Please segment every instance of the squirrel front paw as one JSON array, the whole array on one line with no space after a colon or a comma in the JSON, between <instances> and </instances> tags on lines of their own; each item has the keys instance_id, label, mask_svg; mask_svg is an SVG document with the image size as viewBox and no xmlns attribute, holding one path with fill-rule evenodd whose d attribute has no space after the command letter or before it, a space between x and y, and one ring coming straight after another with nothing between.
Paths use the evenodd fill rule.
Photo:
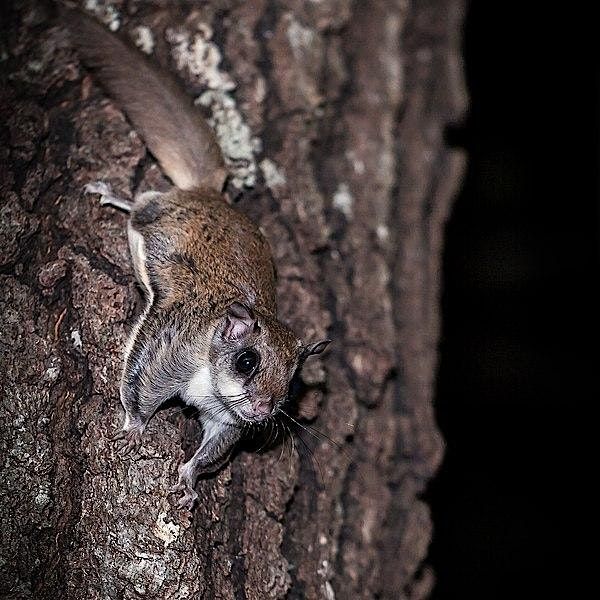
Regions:
<instances>
[{"instance_id":1,"label":"squirrel front paw","mask_svg":"<svg viewBox=\"0 0 600 600\"><path fill-rule=\"evenodd\" d=\"M130 201L115 195L112 190L109 184L101 181L89 182L84 187L84 193L89 194L100 194L100 205L110 205L129 213L132 209L133 203Z\"/></svg>"}]
</instances>

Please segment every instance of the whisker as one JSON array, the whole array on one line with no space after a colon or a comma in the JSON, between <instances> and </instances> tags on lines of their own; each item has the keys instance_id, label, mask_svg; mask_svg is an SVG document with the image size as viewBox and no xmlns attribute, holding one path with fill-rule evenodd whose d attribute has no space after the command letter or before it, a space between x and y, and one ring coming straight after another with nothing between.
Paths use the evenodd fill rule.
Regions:
<instances>
[{"instance_id":1,"label":"whisker","mask_svg":"<svg viewBox=\"0 0 600 600\"><path fill-rule=\"evenodd\" d=\"M288 426L288 430L290 434L291 443L290 458L290 474L291 472L292 466L291 461L293 457L292 453L298 453L298 450L296 446L295 438L289 427Z\"/></svg>"},{"instance_id":2,"label":"whisker","mask_svg":"<svg viewBox=\"0 0 600 600\"><path fill-rule=\"evenodd\" d=\"M354 459L347 450L328 436L319 430L308 425L303 425L285 411L280 408L280 412L291 420L291 421L318 440L323 440L328 442L337 448L349 462L349 464L354 464ZM357 477L362 480L363 480L362 476L357 472ZM303 441L298 432L296 432L299 438Z\"/></svg>"},{"instance_id":3,"label":"whisker","mask_svg":"<svg viewBox=\"0 0 600 600\"><path fill-rule=\"evenodd\" d=\"M321 481L321 485L324 486L324 478L322 469L320 463L311 449L306 442L297 431L296 434L301 442L308 452L311 461L313 465L317 464L316 465L320 474Z\"/></svg>"},{"instance_id":4,"label":"whisker","mask_svg":"<svg viewBox=\"0 0 600 600\"><path fill-rule=\"evenodd\" d=\"M291 476L292 468L292 463L294 452L296 451L295 446L295 442L294 437L290 429L286 423L282 421L282 424L288 435L285 437L288 437L290 441L289 447L288 470L288 476Z\"/></svg>"},{"instance_id":5,"label":"whisker","mask_svg":"<svg viewBox=\"0 0 600 600\"><path fill-rule=\"evenodd\" d=\"M192 418L197 418L205 414L211 418L215 418L225 414L229 414L238 420L239 417L232 409L239 404L243 404L242 400L241 402L228 406L224 406L215 408L211 407L205 407L202 409L192 406L186 406L180 407L168 414L171 416L178 416L188 410L193 413L189 416Z\"/></svg>"},{"instance_id":6,"label":"whisker","mask_svg":"<svg viewBox=\"0 0 600 600\"><path fill-rule=\"evenodd\" d=\"M270 432L268 437L266 440L260 447L257 451L257 453L259 453L267 446L268 446L271 440L272 434L273 432L272 421L268 420L264 423L268 423L270 426Z\"/></svg>"},{"instance_id":7,"label":"whisker","mask_svg":"<svg viewBox=\"0 0 600 600\"><path fill-rule=\"evenodd\" d=\"M352 458L347 454L344 447L321 431L307 424L306 426L302 424L292 417L286 412L282 408L278 409L287 417L297 425L303 429L317 439L324 440L329 442L343 452L347 458L349 458L352 463Z\"/></svg>"},{"instance_id":8,"label":"whisker","mask_svg":"<svg viewBox=\"0 0 600 600\"><path fill-rule=\"evenodd\" d=\"M269 437L269 442L267 447L270 448L276 440L277 438L276 420L269 418L268 420L270 421L271 425L271 433Z\"/></svg>"},{"instance_id":9,"label":"whisker","mask_svg":"<svg viewBox=\"0 0 600 600\"><path fill-rule=\"evenodd\" d=\"M284 454L285 448L285 431L283 431L282 443L282 447L280 455L277 462L281 462L282 459ZM278 429L278 423L276 419L275 422ZM282 424L282 428L283 430L283 426Z\"/></svg>"}]
</instances>

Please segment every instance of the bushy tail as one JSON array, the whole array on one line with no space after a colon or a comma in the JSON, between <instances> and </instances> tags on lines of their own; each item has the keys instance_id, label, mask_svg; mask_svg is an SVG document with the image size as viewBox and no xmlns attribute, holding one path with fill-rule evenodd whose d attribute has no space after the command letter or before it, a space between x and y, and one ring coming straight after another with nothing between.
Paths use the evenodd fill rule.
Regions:
<instances>
[{"instance_id":1,"label":"bushy tail","mask_svg":"<svg viewBox=\"0 0 600 600\"><path fill-rule=\"evenodd\" d=\"M202 186L221 191L226 175L226 171L221 152L212 130L172 76L149 61L140 51L111 32L92 18L77 10L63 9L60 18L66 26L84 64L94 71L99 82L121 107L158 161L165 173L178 188L186 190Z\"/></svg>"}]
</instances>

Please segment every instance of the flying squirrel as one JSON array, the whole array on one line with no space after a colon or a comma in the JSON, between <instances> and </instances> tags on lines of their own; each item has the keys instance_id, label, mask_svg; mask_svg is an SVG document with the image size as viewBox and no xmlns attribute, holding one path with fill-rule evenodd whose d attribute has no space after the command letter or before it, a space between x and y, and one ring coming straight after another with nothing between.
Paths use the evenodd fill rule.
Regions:
<instances>
[{"instance_id":1,"label":"flying squirrel","mask_svg":"<svg viewBox=\"0 0 600 600\"><path fill-rule=\"evenodd\" d=\"M125 113L174 186L169 192L144 191L130 201L115 196L107 185L99 182L86 186L86 191L101 194L101 202L129 213L127 233L134 270L147 302L127 342L119 397L126 413L122 429L115 437L126 454L141 447L143 431L158 408L175 395L197 409L204 430L201 444L191 459L179 467L179 480L173 491L184 492L177 505L190 511L199 495L193 490L198 476L213 473L226 463L243 430L273 417L288 398L290 382L308 356L321 353L328 345L329 339L306 345L277 318L275 288L276 276L269 245L255 224L228 204L222 191L228 174L213 131L172 76L155 65L137 49L79 10L61 9L61 15L81 59Z\"/></svg>"}]
</instances>

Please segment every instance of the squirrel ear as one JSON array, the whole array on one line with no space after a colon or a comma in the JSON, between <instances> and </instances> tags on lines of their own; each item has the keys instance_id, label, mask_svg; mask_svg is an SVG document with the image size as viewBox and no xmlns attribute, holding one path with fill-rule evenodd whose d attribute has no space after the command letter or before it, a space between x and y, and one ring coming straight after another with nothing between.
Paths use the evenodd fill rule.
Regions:
<instances>
[{"instance_id":1,"label":"squirrel ear","mask_svg":"<svg viewBox=\"0 0 600 600\"><path fill-rule=\"evenodd\" d=\"M237 340L255 330L256 326L256 319L252 310L244 304L238 302L234 302L227 308L225 317L226 321L225 327L223 331L223 338L230 340Z\"/></svg>"},{"instance_id":2,"label":"squirrel ear","mask_svg":"<svg viewBox=\"0 0 600 600\"><path fill-rule=\"evenodd\" d=\"M327 339L313 343L309 344L303 347L301 354L302 358L304 359L312 355L321 354L333 340Z\"/></svg>"}]
</instances>

